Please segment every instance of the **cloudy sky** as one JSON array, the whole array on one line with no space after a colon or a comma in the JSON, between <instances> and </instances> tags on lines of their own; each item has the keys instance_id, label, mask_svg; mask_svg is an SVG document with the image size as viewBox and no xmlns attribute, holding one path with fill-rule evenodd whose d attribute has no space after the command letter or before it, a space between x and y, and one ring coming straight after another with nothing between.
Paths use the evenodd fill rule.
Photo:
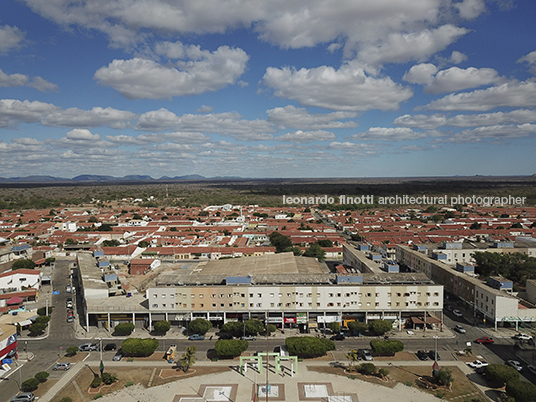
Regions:
<instances>
[{"instance_id":1,"label":"cloudy sky","mask_svg":"<svg viewBox=\"0 0 536 402\"><path fill-rule=\"evenodd\" d=\"M181 0L1 0L0 5L0 178L38 174L71 177L81 174L176 176L184 175L262 177L352 177L490 175L530 175L535 173L536 127L536 1L529 0Z\"/></svg>"}]
</instances>

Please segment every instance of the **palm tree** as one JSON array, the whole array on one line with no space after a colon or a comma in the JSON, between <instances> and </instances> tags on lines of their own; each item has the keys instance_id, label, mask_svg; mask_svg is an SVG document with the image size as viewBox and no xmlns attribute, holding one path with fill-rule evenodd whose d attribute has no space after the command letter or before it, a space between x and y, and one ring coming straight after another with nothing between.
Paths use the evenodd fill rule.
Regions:
<instances>
[{"instance_id":1,"label":"palm tree","mask_svg":"<svg viewBox=\"0 0 536 402\"><path fill-rule=\"evenodd\" d=\"M195 353L197 352L197 347L195 346L190 346L185 349L185 352L179 361L184 372L187 372L189 369L196 361Z\"/></svg>"},{"instance_id":2,"label":"palm tree","mask_svg":"<svg viewBox=\"0 0 536 402\"><path fill-rule=\"evenodd\" d=\"M350 368L353 367L354 363L359 361L359 354L357 349L351 349L348 354L343 356L345 357L349 360L350 364Z\"/></svg>"}]
</instances>

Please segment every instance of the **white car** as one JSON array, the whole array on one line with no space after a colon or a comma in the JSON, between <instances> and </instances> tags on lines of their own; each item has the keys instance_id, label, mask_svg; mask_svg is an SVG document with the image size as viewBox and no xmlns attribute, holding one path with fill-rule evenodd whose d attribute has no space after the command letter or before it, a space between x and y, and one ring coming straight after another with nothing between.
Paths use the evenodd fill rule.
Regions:
<instances>
[{"instance_id":1,"label":"white car","mask_svg":"<svg viewBox=\"0 0 536 402\"><path fill-rule=\"evenodd\" d=\"M534 338L531 336L523 333L519 333L515 335L514 338L520 340L531 340Z\"/></svg>"},{"instance_id":2,"label":"white car","mask_svg":"<svg viewBox=\"0 0 536 402\"><path fill-rule=\"evenodd\" d=\"M461 317L464 315L458 310L453 310L453 314L457 317Z\"/></svg>"},{"instance_id":3,"label":"white car","mask_svg":"<svg viewBox=\"0 0 536 402\"><path fill-rule=\"evenodd\" d=\"M531 364L532 365L528 365L527 368L532 374L536 375L536 366Z\"/></svg>"},{"instance_id":4,"label":"white car","mask_svg":"<svg viewBox=\"0 0 536 402\"><path fill-rule=\"evenodd\" d=\"M509 360L505 363L508 365L516 369L517 371L521 371L523 367L522 366L520 363L520 362L513 360Z\"/></svg>"},{"instance_id":5,"label":"white car","mask_svg":"<svg viewBox=\"0 0 536 402\"><path fill-rule=\"evenodd\" d=\"M461 333L466 333L466 332L465 328L461 325L457 324L454 329L458 332Z\"/></svg>"},{"instance_id":6,"label":"white car","mask_svg":"<svg viewBox=\"0 0 536 402\"><path fill-rule=\"evenodd\" d=\"M477 369L485 367L489 365L487 362L478 360L475 360L475 361L467 363L467 365L474 369Z\"/></svg>"}]
</instances>

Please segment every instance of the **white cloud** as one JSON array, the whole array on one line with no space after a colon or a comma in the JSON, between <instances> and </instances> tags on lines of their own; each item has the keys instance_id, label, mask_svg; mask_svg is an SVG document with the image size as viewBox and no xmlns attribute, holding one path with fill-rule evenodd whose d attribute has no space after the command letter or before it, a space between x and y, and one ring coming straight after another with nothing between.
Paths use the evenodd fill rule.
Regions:
<instances>
[{"instance_id":1,"label":"white cloud","mask_svg":"<svg viewBox=\"0 0 536 402\"><path fill-rule=\"evenodd\" d=\"M213 52L205 51L195 46L190 46L186 51L189 60L176 62L176 67L168 67L151 60L136 58L128 60L114 60L107 67L103 67L96 71L94 78L102 85L113 87L124 96L130 99L170 99L177 96L195 95L215 91L236 83L237 78L244 73L249 56L241 49L222 46Z\"/></svg>"},{"instance_id":2,"label":"white cloud","mask_svg":"<svg viewBox=\"0 0 536 402\"><path fill-rule=\"evenodd\" d=\"M438 71L437 67L429 63L412 66L410 69L403 77L404 80L412 83L425 85L424 92L426 93L437 94L447 92L454 92L465 89L497 83L503 80L498 75L496 70L489 68L476 68L472 67L465 69L454 67L444 70Z\"/></svg>"},{"instance_id":3,"label":"white cloud","mask_svg":"<svg viewBox=\"0 0 536 402\"><path fill-rule=\"evenodd\" d=\"M279 141L292 142L299 142L297 143L316 141L332 141L337 138L333 133L321 130L313 131L305 131L299 130L292 133L288 133L275 138L275 140Z\"/></svg>"},{"instance_id":4,"label":"white cloud","mask_svg":"<svg viewBox=\"0 0 536 402\"><path fill-rule=\"evenodd\" d=\"M397 127L393 128L381 127L370 127L366 132L355 134L349 137L350 139L359 140L389 141L401 141L414 140L428 137L429 135L425 133L416 132L409 128L405 127Z\"/></svg>"},{"instance_id":5,"label":"white cloud","mask_svg":"<svg viewBox=\"0 0 536 402\"><path fill-rule=\"evenodd\" d=\"M58 91L58 86L46 80L39 76L37 76L32 78L32 80L28 85L29 87L33 87L41 92L54 92Z\"/></svg>"},{"instance_id":6,"label":"white cloud","mask_svg":"<svg viewBox=\"0 0 536 402\"><path fill-rule=\"evenodd\" d=\"M467 60L467 56L464 54L458 51L453 51L449 60L450 62L454 64L458 64L466 60Z\"/></svg>"},{"instance_id":7,"label":"white cloud","mask_svg":"<svg viewBox=\"0 0 536 402\"><path fill-rule=\"evenodd\" d=\"M435 29L425 29L420 31L412 32L391 33L385 40L378 43L370 43L360 49L357 58L368 65L379 66L385 63L400 63L415 60L419 61L428 59L432 55L443 50L462 36L469 32L469 30L448 24Z\"/></svg>"},{"instance_id":8,"label":"white cloud","mask_svg":"<svg viewBox=\"0 0 536 402\"><path fill-rule=\"evenodd\" d=\"M7 74L0 70L0 87L9 87L28 86L37 89L42 92L57 91L58 87L54 84L47 81L41 77L38 76L31 78L31 82L29 76L24 74Z\"/></svg>"},{"instance_id":9,"label":"white cloud","mask_svg":"<svg viewBox=\"0 0 536 402\"><path fill-rule=\"evenodd\" d=\"M213 106L202 105L201 107L196 110L196 112L201 113L209 113L213 111Z\"/></svg>"},{"instance_id":10,"label":"white cloud","mask_svg":"<svg viewBox=\"0 0 536 402\"><path fill-rule=\"evenodd\" d=\"M476 18L486 11L486 7L483 0L465 0L460 2L452 4L454 7L458 9L459 13L462 18L470 20Z\"/></svg>"},{"instance_id":11,"label":"white cloud","mask_svg":"<svg viewBox=\"0 0 536 402\"><path fill-rule=\"evenodd\" d=\"M170 133L148 134L143 134L135 137L126 135L108 136L105 137L110 141L119 145L146 145L154 143L162 143L167 141L185 144L202 143L210 140L210 137L207 136L200 133L190 132L174 132Z\"/></svg>"},{"instance_id":12,"label":"white cloud","mask_svg":"<svg viewBox=\"0 0 536 402\"><path fill-rule=\"evenodd\" d=\"M66 127L91 127L108 125L114 128L123 128L127 127L127 122L134 119L138 116L132 112L115 109L110 107L105 108L99 107L95 107L90 110L83 110L76 108L69 108L64 110L60 110L47 114L42 120L42 124L47 126Z\"/></svg>"},{"instance_id":13,"label":"white cloud","mask_svg":"<svg viewBox=\"0 0 536 402\"><path fill-rule=\"evenodd\" d=\"M531 72L536 75L536 51L533 51L524 56L517 60L518 63L527 63L530 68Z\"/></svg>"},{"instance_id":14,"label":"white cloud","mask_svg":"<svg viewBox=\"0 0 536 402\"><path fill-rule=\"evenodd\" d=\"M0 99L0 126L16 125L19 122L31 123L40 121L45 115L61 110L59 107L52 104L36 101L27 101L29 100L22 101L11 99Z\"/></svg>"},{"instance_id":15,"label":"white cloud","mask_svg":"<svg viewBox=\"0 0 536 402\"><path fill-rule=\"evenodd\" d=\"M457 110L478 111L485 111L499 107L532 107L536 106L536 83L531 81L511 81L500 85L481 90L456 94L450 94L438 100L433 101L428 104L424 108L428 110L453 111Z\"/></svg>"},{"instance_id":16,"label":"white cloud","mask_svg":"<svg viewBox=\"0 0 536 402\"><path fill-rule=\"evenodd\" d=\"M268 121L276 125L282 129L286 127L308 130L330 129L337 128L346 128L357 127L358 123L354 121L348 121L344 122L339 120L354 118L357 116L357 112L345 112L341 111L323 114L319 113L310 114L305 108L298 108L292 105L288 105L284 107L277 107L273 109L267 110L268 117Z\"/></svg>"},{"instance_id":17,"label":"white cloud","mask_svg":"<svg viewBox=\"0 0 536 402\"><path fill-rule=\"evenodd\" d=\"M480 142L486 139L491 139L501 141L523 137L527 137L536 133L536 124L528 124L514 125L500 125L480 127L469 130L465 130L450 137L447 141L450 142Z\"/></svg>"},{"instance_id":18,"label":"white cloud","mask_svg":"<svg viewBox=\"0 0 536 402\"><path fill-rule=\"evenodd\" d=\"M74 129L66 133L66 138L72 140L91 141L100 140L100 135L98 134L92 134L89 130L85 129Z\"/></svg>"},{"instance_id":19,"label":"white cloud","mask_svg":"<svg viewBox=\"0 0 536 402\"><path fill-rule=\"evenodd\" d=\"M181 119L174 113L164 108L161 108L155 111L150 111L142 114L138 120L136 127L137 129L145 131L162 131L172 129L177 126Z\"/></svg>"},{"instance_id":20,"label":"white cloud","mask_svg":"<svg viewBox=\"0 0 536 402\"><path fill-rule=\"evenodd\" d=\"M393 123L395 125L405 127L425 129L434 129L438 127L446 125L447 119L445 115L436 114L432 115L412 115L406 114L396 118Z\"/></svg>"},{"instance_id":21,"label":"white cloud","mask_svg":"<svg viewBox=\"0 0 536 402\"><path fill-rule=\"evenodd\" d=\"M280 69L271 67L267 69L262 81L265 86L274 90L275 96L294 100L305 106L315 106L329 109L351 111L362 111L378 109L385 110L397 110L400 103L406 101L414 94L411 90L396 83L388 77L379 78L368 76L363 70L352 63L346 63L338 70L325 65L317 68L296 70L286 67Z\"/></svg>"},{"instance_id":22,"label":"white cloud","mask_svg":"<svg viewBox=\"0 0 536 402\"><path fill-rule=\"evenodd\" d=\"M25 33L18 28L14 26L5 25L0 27L0 53L4 53L21 46L21 42L25 39Z\"/></svg>"},{"instance_id":23,"label":"white cloud","mask_svg":"<svg viewBox=\"0 0 536 402\"><path fill-rule=\"evenodd\" d=\"M373 156L377 154L377 149L374 145L370 144L361 143L343 142L333 142L329 144L328 148L334 150L340 150L349 155Z\"/></svg>"}]
</instances>

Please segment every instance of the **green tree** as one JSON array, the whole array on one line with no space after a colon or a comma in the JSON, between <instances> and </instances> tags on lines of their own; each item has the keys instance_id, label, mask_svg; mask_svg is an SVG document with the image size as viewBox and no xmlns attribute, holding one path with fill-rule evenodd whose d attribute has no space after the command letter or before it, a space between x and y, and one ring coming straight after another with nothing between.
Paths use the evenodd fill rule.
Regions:
<instances>
[{"instance_id":1,"label":"green tree","mask_svg":"<svg viewBox=\"0 0 536 402\"><path fill-rule=\"evenodd\" d=\"M185 352L179 361L184 372L187 372L194 363L195 365L196 359L195 354L197 351L197 347L195 346L188 346L190 347L186 347Z\"/></svg>"},{"instance_id":2,"label":"green tree","mask_svg":"<svg viewBox=\"0 0 536 402\"><path fill-rule=\"evenodd\" d=\"M275 332L277 328L274 324L268 324L266 327L266 331L269 333L266 335L270 335L270 334Z\"/></svg>"},{"instance_id":3,"label":"green tree","mask_svg":"<svg viewBox=\"0 0 536 402\"><path fill-rule=\"evenodd\" d=\"M118 379L115 375L111 373L103 372L102 375L102 383L103 381L106 385L110 385L115 382L119 380Z\"/></svg>"},{"instance_id":4,"label":"green tree","mask_svg":"<svg viewBox=\"0 0 536 402\"><path fill-rule=\"evenodd\" d=\"M50 317L45 315L46 316L40 316L36 317L35 322L37 323L41 323L48 324L49 320L50 322Z\"/></svg>"},{"instance_id":5,"label":"green tree","mask_svg":"<svg viewBox=\"0 0 536 402\"><path fill-rule=\"evenodd\" d=\"M317 240L317 244L322 247L333 247L333 243L332 240L328 239Z\"/></svg>"},{"instance_id":6,"label":"green tree","mask_svg":"<svg viewBox=\"0 0 536 402\"><path fill-rule=\"evenodd\" d=\"M89 217L88 222L89 223L98 223L98 219L94 216L90 216L92 217Z\"/></svg>"},{"instance_id":7,"label":"green tree","mask_svg":"<svg viewBox=\"0 0 536 402\"><path fill-rule=\"evenodd\" d=\"M75 245L79 243L75 240L71 238L67 238L64 243L66 245Z\"/></svg>"},{"instance_id":8,"label":"green tree","mask_svg":"<svg viewBox=\"0 0 536 402\"><path fill-rule=\"evenodd\" d=\"M50 374L49 373L45 371L42 371L35 374L35 378L41 383L47 382L46 381Z\"/></svg>"},{"instance_id":9,"label":"green tree","mask_svg":"<svg viewBox=\"0 0 536 402\"><path fill-rule=\"evenodd\" d=\"M386 340L374 339L370 341L371 348L377 353L396 353L404 350L404 346L402 342L398 340Z\"/></svg>"},{"instance_id":10,"label":"green tree","mask_svg":"<svg viewBox=\"0 0 536 402\"><path fill-rule=\"evenodd\" d=\"M46 307L42 307L37 310L37 314L40 316L45 316L47 312L47 308ZM48 308L48 312L49 316L51 314L53 310L53 306L49 306Z\"/></svg>"},{"instance_id":11,"label":"green tree","mask_svg":"<svg viewBox=\"0 0 536 402\"><path fill-rule=\"evenodd\" d=\"M99 231L113 231L113 226L111 224L103 223L96 229Z\"/></svg>"},{"instance_id":12,"label":"green tree","mask_svg":"<svg viewBox=\"0 0 536 402\"><path fill-rule=\"evenodd\" d=\"M336 349L335 343L329 339L323 338L318 338L306 336L301 337L287 337L285 343L290 355L307 358L312 357L317 357L325 355L327 351L334 350Z\"/></svg>"},{"instance_id":13,"label":"green tree","mask_svg":"<svg viewBox=\"0 0 536 402\"><path fill-rule=\"evenodd\" d=\"M35 391L38 387L40 383L40 381L36 378L30 378L26 380L21 384L21 390L24 392L30 392Z\"/></svg>"},{"instance_id":14,"label":"green tree","mask_svg":"<svg viewBox=\"0 0 536 402\"><path fill-rule=\"evenodd\" d=\"M116 247L120 245L120 243L118 240L114 239L110 240L104 240L102 244L103 247Z\"/></svg>"},{"instance_id":15,"label":"green tree","mask_svg":"<svg viewBox=\"0 0 536 402\"><path fill-rule=\"evenodd\" d=\"M536 401L536 385L525 381L509 381L506 386L506 393L511 397L515 399L515 402L531 402Z\"/></svg>"},{"instance_id":16,"label":"green tree","mask_svg":"<svg viewBox=\"0 0 536 402\"><path fill-rule=\"evenodd\" d=\"M384 368L380 368L378 371L378 372L382 378L383 378L387 377L389 373L388 369Z\"/></svg>"},{"instance_id":17,"label":"green tree","mask_svg":"<svg viewBox=\"0 0 536 402\"><path fill-rule=\"evenodd\" d=\"M78 348L75 346L71 346L73 347L68 347L66 351L66 356L71 357L76 355L78 351Z\"/></svg>"},{"instance_id":18,"label":"green tree","mask_svg":"<svg viewBox=\"0 0 536 402\"><path fill-rule=\"evenodd\" d=\"M164 321L166 320L162 321L157 321L154 325L154 329L155 333L162 335L165 335L170 329L171 325L169 321Z\"/></svg>"},{"instance_id":19,"label":"green tree","mask_svg":"<svg viewBox=\"0 0 536 402\"><path fill-rule=\"evenodd\" d=\"M43 333L47 326L47 324L45 323L34 323L29 327L29 331L31 336L37 336Z\"/></svg>"},{"instance_id":20,"label":"green tree","mask_svg":"<svg viewBox=\"0 0 536 402\"><path fill-rule=\"evenodd\" d=\"M288 250L293 248L292 239L291 241L290 237L285 236L278 232L272 232L269 236L270 241L272 245L276 248L276 252L279 253L284 252Z\"/></svg>"},{"instance_id":21,"label":"green tree","mask_svg":"<svg viewBox=\"0 0 536 402\"><path fill-rule=\"evenodd\" d=\"M192 320L189 324L188 329L190 334L198 334L203 335L207 333L212 327L212 323L210 321L200 318L199 318Z\"/></svg>"},{"instance_id":22,"label":"green tree","mask_svg":"<svg viewBox=\"0 0 536 402\"><path fill-rule=\"evenodd\" d=\"M245 329L246 335L251 335L255 336L259 334L264 332L265 330L264 324L259 320L255 319L250 319L252 320L246 320L245 323Z\"/></svg>"},{"instance_id":23,"label":"green tree","mask_svg":"<svg viewBox=\"0 0 536 402\"><path fill-rule=\"evenodd\" d=\"M442 368L437 372L436 376L439 382L444 385L448 387L453 381L453 374L451 370L447 368Z\"/></svg>"},{"instance_id":24,"label":"green tree","mask_svg":"<svg viewBox=\"0 0 536 402\"><path fill-rule=\"evenodd\" d=\"M147 241L143 240L138 243L138 247L142 248L146 248L149 247L150 243Z\"/></svg>"},{"instance_id":25,"label":"green tree","mask_svg":"<svg viewBox=\"0 0 536 402\"><path fill-rule=\"evenodd\" d=\"M216 341L215 346L215 350L219 357L229 358L238 356L248 348L249 344L247 341L243 340L232 339L230 340L221 339Z\"/></svg>"},{"instance_id":26,"label":"green tree","mask_svg":"<svg viewBox=\"0 0 536 402\"><path fill-rule=\"evenodd\" d=\"M332 333L336 334L340 333L341 326L339 322L329 322L327 326L332 332Z\"/></svg>"},{"instance_id":27,"label":"green tree","mask_svg":"<svg viewBox=\"0 0 536 402\"><path fill-rule=\"evenodd\" d=\"M384 320L374 320L370 322L369 323L369 330L376 335L382 335L392 329L392 325L391 322Z\"/></svg>"},{"instance_id":28,"label":"green tree","mask_svg":"<svg viewBox=\"0 0 536 402\"><path fill-rule=\"evenodd\" d=\"M134 324L127 322L123 323L119 323L119 324L115 326L114 331L112 335L117 336L126 336L130 335L133 331L135 327Z\"/></svg>"},{"instance_id":29,"label":"green tree","mask_svg":"<svg viewBox=\"0 0 536 402\"><path fill-rule=\"evenodd\" d=\"M316 258L320 261L324 261L325 257L325 250L318 244L317 243L310 245L310 246L303 254L304 257L309 257Z\"/></svg>"},{"instance_id":30,"label":"green tree","mask_svg":"<svg viewBox=\"0 0 536 402\"><path fill-rule=\"evenodd\" d=\"M349 330L355 335L359 334L363 334L367 332L368 330L368 326L366 323L359 321L349 321L347 325Z\"/></svg>"},{"instance_id":31,"label":"green tree","mask_svg":"<svg viewBox=\"0 0 536 402\"><path fill-rule=\"evenodd\" d=\"M100 376L96 375L95 375L92 382L90 386L92 388L98 388L102 383L102 378Z\"/></svg>"},{"instance_id":32,"label":"green tree","mask_svg":"<svg viewBox=\"0 0 536 402\"><path fill-rule=\"evenodd\" d=\"M519 381L520 375L518 371L514 368L503 364L490 364L485 367L485 374L487 379L492 383L496 384L500 387L511 382Z\"/></svg>"},{"instance_id":33,"label":"green tree","mask_svg":"<svg viewBox=\"0 0 536 402\"><path fill-rule=\"evenodd\" d=\"M12 270L23 269L34 269L35 265L35 264L32 260L28 259L18 259L20 260L16 260L12 265Z\"/></svg>"},{"instance_id":34,"label":"green tree","mask_svg":"<svg viewBox=\"0 0 536 402\"><path fill-rule=\"evenodd\" d=\"M360 355L357 349L351 349L348 354L344 355L344 357L348 359L350 363L349 366L351 367L355 366L353 365L358 362L360 358Z\"/></svg>"},{"instance_id":35,"label":"green tree","mask_svg":"<svg viewBox=\"0 0 536 402\"><path fill-rule=\"evenodd\" d=\"M158 347L159 343L157 339L153 338L126 338L122 343L121 348L126 355L131 356L139 356L144 357L149 356L155 352Z\"/></svg>"},{"instance_id":36,"label":"green tree","mask_svg":"<svg viewBox=\"0 0 536 402\"><path fill-rule=\"evenodd\" d=\"M372 363L361 363L359 367L359 371L364 374L367 375L372 375L376 374L377 370L377 367Z\"/></svg>"}]
</instances>

